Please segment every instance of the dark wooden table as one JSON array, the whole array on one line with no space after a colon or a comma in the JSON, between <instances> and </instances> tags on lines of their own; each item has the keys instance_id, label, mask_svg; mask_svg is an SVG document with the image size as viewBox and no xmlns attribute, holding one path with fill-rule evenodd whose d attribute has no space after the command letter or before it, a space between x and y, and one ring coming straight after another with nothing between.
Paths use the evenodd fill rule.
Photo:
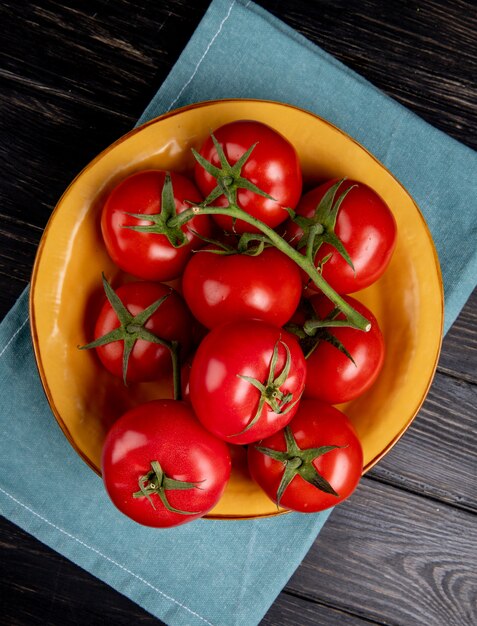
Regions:
<instances>
[{"instance_id":1,"label":"dark wooden table","mask_svg":"<svg viewBox=\"0 0 477 626\"><path fill-rule=\"evenodd\" d=\"M413 426L387 457L364 478L353 498L336 509L306 558L265 617L263 625L360 625L370 624L470 626L477 623L477 500L476 473L477 296L475 292L444 342L441 359L431 391ZM38 242L53 206L69 182L96 153L131 128L173 65L206 10L209 0L115 0L18 2L1 0L2 47L0 51L1 152L2 168L0 187L0 316L4 316L28 282ZM477 145L477 14L474 2L463 0L296 0L292 3L258 0L260 4L432 124L475 149ZM10 625L129 624L160 624L155 619L125 598L4 520L1 524L1 623Z\"/></svg>"}]
</instances>

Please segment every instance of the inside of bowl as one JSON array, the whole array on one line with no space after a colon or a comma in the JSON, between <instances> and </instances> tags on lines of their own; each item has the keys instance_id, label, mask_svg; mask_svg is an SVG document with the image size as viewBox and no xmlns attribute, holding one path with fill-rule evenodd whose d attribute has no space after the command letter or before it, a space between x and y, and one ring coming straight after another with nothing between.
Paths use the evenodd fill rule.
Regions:
<instances>
[{"instance_id":1,"label":"inside of bowl","mask_svg":"<svg viewBox=\"0 0 477 626\"><path fill-rule=\"evenodd\" d=\"M32 281L31 308L33 340L41 378L52 409L61 427L76 450L92 468L99 472L102 444L110 424L128 408L143 400L171 396L171 381L125 386L102 369L94 351L81 351L76 347L91 341L92 323L102 300L101 272L105 273L114 286L126 278L111 262L102 244L99 222L100 211L105 197L114 184L132 172L148 168L170 169L184 172L192 168L191 147L198 148L210 131L233 119L255 119L265 122L285 135L297 149L306 181L310 183L333 177L346 177L364 182L376 190L391 207L398 225L398 244L391 263L383 277L368 289L355 295L375 313L385 337L386 355L383 371L374 386L359 399L342 407L353 421L363 445L365 469L369 468L394 444L409 425L421 405L434 374L440 347L442 323L442 290L437 259L429 233L420 212L406 190L376 159L341 131L313 115L290 106L267 102L247 101L222 101L195 105L167 115L131 133L101 154L79 175L62 197L48 225L39 250ZM234 472L225 494L212 516L238 518L277 514L277 508L249 478L243 450L234 450Z\"/></svg>"}]
</instances>

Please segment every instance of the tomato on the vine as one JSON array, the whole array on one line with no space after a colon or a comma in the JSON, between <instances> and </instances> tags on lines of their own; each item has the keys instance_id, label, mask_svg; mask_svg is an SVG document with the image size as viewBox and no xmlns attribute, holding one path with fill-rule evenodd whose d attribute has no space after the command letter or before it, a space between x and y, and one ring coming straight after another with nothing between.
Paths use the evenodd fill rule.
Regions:
<instances>
[{"instance_id":1,"label":"tomato on the vine","mask_svg":"<svg viewBox=\"0 0 477 626\"><path fill-rule=\"evenodd\" d=\"M182 293L193 315L209 329L226 322L244 319L260 319L277 326L282 326L290 319L297 307L300 299L302 288L301 276L296 264L276 248L268 247L256 255L247 253L231 252L218 257L217 251L225 252L216 245L209 245L193 256L186 266L182 280Z\"/></svg>"},{"instance_id":2,"label":"tomato on the vine","mask_svg":"<svg viewBox=\"0 0 477 626\"><path fill-rule=\"evenodd\" d=\"M318 399L331 404L338 404L350 401L360 396L373 385L382 369L385 353L385 345L382 333L375 317L370 310L357 300L349 296L343 296L346 301L372 324L370 330L366 332L349 327L337 327L315 328L306 339L304 347L307 357L307 373L304 397ZM335 309L332 303L323 295L314 295L307 301L314 314L306 320L312 327L314 320L323 320L331 315L336 320L344 320L344 315Z\"/></svg>"},{"instance_id":3,"label":"tomato on the vine","mask_svg":"<svg viewBox=\"0 0 477 626\"><path fill-rule=\"evenodd\" d=\"M265 437L286 425L296 412L304 386L306 371L305 359L296 338L282 329L258 320L247 320L225 324L214 328L204 339L198 348L192 363L189 385L190 400L198 418L209 431L230 443L245 444Z\"/></svg>"},{"instance_id":4,"label":"tomato on the vine","mask_svg":"<svg viewBox=\"0 0 477 626\"><path fill-rule=\"evenodd\" d=\"M362 473L363 463L363 456L361 444L354 428L347 416L336 408L316 400L303 399L300 404L298 411L286 428L259 442L248 447L248 462L251 475L254 480L277 505L299 512L317 512L333 506L350 496L358 484Z\"/></svg>"},{"instance_id":5,"label":"tomato on the vine","mask_svg":"<svg viewBox=\"0 0 477 626\"><path fill-rule=\"evenodd\" d=\"M155 527L172 527L202 517L214 507L222 496L230 475L231 461L227 445L205 430L196 419L189 405L175 400L156 400L136 406L119 418L108 432L102 453L102 475L107 492L113 503L120 511L140 524Z\"/></svg>"},{"instance_id":6,"label":"tomato on the vine","mask_svg":"<svg viewBox=\"0 0 477 626\"><path fill-rule=\"evenodd\" d=\"M295 149L288 140L275 130L263 123L251 120L239 120L224 125L214 131L213 136L206 139L197 156L198 162L195 167L195 180L203 195L208 198L214 192L212 206L228 207L231 199L244 211L273 228L283 222L288 216L287 208L295 208L302 191L302 177L299 160ZM234 222L230 216L214 216L215 221L225 230L241 233L258 231L240 219ZM229 197L224 196L224 189Z\"/></svg>"},{"instance_id":7,"label":"tomato on the vine","mask_svg":"<svg viewBox=\"0 0 477 626\"><path fill-rule=\"evenodd\" d=\"M94 331L94 341L80 348L95 348L99 358L106 369L126 382L142 382L151 381L171 372L173 363L171 350L176 349L178 354L186 355L191 343L192 318L181 296L171 287L158 283L138 281L124 284L114 291L103 276L103 284L107 296L96 320Z\"/></svg>"},{"instance_id":8,"label":"tomato on the vine","mask_svg":"<svg viewBox=\"0 0 477 626\"><path fill-rule=\"evenodd\" d=\"M146 170L131 175L118 184L109 195L103 208L101 218L101 228L105 245L110 256L118 267L136 277L148 280L165 281L177 278L181 273L193 250L204 245L200 236L210 237L211 223L207 215L196 216L179 229L170 229L166 223L169 219L191 207L187 202L201 203L202 197L193 182L181 174L171 172L169 187L165 184L168 180L166 172L159 170Z\"/></svg>"},{"instance_id":9,"label":"tomato on the vine","mask_svg":"<svg viewBox=\"0 0 477 626\"><path fill-rule=\"evenodd\" d=\"M323 184L306 193L301 199L296 209L296 216L286 224L286 238L305 254L309 237L314 237L313 255L315 266L319 268L323 277L335 291L341 294L353 293L374 283L384 272L388 265L395 247L397 232L396 221L389 207L375 191L363 183L345 179L341 181L334 179ZM303 274L304 280L308 283L311 279ZM317 289L311 283L310 290Z\"/></svg>"}]
</instances>

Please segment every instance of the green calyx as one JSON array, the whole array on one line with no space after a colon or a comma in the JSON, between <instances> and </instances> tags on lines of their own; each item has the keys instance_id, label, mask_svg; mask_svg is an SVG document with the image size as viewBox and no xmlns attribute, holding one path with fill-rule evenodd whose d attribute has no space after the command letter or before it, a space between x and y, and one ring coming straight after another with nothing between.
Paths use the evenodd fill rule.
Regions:
<instances>
[{"instance_id":1,"label":"green calyx","mask_svg":"<svg viewBox=\"0 0 477 626\"><path fill-rule=\"evenodd\" d=\"M246 178L242 177L241 172L243 167L257 144L253 144L240 158L233 166L229 163L222 147L213 134L210 134L217 152L221 167L217 167L208 161L194 149L191 149L195 158L198 162L209 174L215 178L217 182L216 186L207 197L202 204L205 206L209 205L224 194L230 205L237 206L237 193L238 189L245 189L253 192L263 197L274 200L269 194L263 191Z\"/></svg>"},{"instance_id":2,"label":"green calyx","mask_svg":"<svg viewBox=\"0 0 477 626\"><path fill-rule=\"evenodd\" d=\"M221 256L232 256L236 255L257 256L261 254L266 248L274 245L266 235L251 233L243 233L238 240L234 235L234 245L230 245L228 242L211 239L198 235L205 243L217 246L214 248L200 248L194 253L203 252L214 254Z\"/></svg>"},{"instance_id":3,"label":"green calyx","mask_svg":"<svg viewBox=\"0 0 477 626\"><path fill-rule=\"evenodd\" d=\"M341 447L335 445L323 446L316 448L300 449L289 426L284 429L284 433L286 444L286 451L279 451L272 449L259 446L255 446L256 450L277 461L281 462L284 466L284 472L277 493L277 508L279 505L283 494L292 481L297 475L318 489L334 496L339 497L339 495L325 478L320 475L313 463L314 460L325 454Z\"/></svg>"},{"instance_id":4,"label":"green calyx","mask_svg":"<svg viewBox=\"0 0 477 626\"><path fill-rule=\"evenodd\" d=\"M305 358L308 358L322 341L328 342L341 352L357 366L352 356L341 341L327 329L331 327L349 327L349 322L336 319L341 313L337 306L323 319L318 318L315 311L309 302L305 300L304 304L307 305L307 318L305 322L302 326L292 323L286 324L285 329L296 335L302 348Z\"/></svg>"},{"instance_id":5,"label":"green calyx","mask_svg":"<svg viewBox=\"0 0 477 626\"><path fill-rule=\"evenodd\" d=\"M167 498L166 490L186 490L198 488L200 483L196 483L176 480L171 478L166 475L158 461L152 461L150 464L152 469L146 475L142 476L138 479L139 491L132 493L134 498L140 498L145 497L154 509L156 509L152 496L157 495L165 508L169 511L183 515L197 515L199 512L184 511L171 506Z\"/></svg>"},{"instance_id":6,"label":"green calyx","mask_svg":"<svg viewBox=\"0 0 477 626\"><path fill-rule=\"evenodd\" d=\"M173 361L173 369L178 369L175 366L179 347L177 342L169 342L157 336L145 328L146 323L168 297L172 291L156 301L135 316L130 313L121 300L112 288L103 274L102 275L103 286L106 296L119 320L120 326L91 342L78 348L82 350L96 348L115 341L123 341L124 345L122 370L123 374L123 382L127 386L127 375L129 358L136 342L139 339L153 343L162 345L168 349L171 353Z\"/></svg>"},{"instance_id":7,"label":"green calyx","mask_svg":"<svg viewBox=\"0 0 477 626\"><path fill-rule=\"evenodd\" d=\"M238 253L250 256L258 256L268 247L273 247L273 244L268 236L261 234L245 233L241 235L237 248Z\"/></svg>"},{"instance_id":8,"label":"green calyx","mask_svg":"<svg viewBox=\"0 0 477 626\"><path fill-rule=\"evenodd\" d=\"M256 379L248 376L238 374L237 376L253 385L260 393L260 397L256 413L245 429L233 436L236 436L247 432L259 419L266 403L274 413L284 415L290 411L298 402L299 398L293 401L293 393L284 393L280 388L285 382L289 374L291 366L291 356L288 346L279 339L275 344L271 358L269 371L266 382L263 383ZM281 372L277 373L278 354L279 344L283 345L286 351L286 360Z\"/></svg>"},{"instance_id":9,"label":"green calyx","mask_svg":"<svg viewBox=\"0 0 477 626\"><path fill-rule=\"evenodd\" d=\"M347 194L353 189L354 185L350 187L337 197L337 193L340 186L346 179L342 179L331 187L326 192L316 208L313 217L305 217L296 215L291 219L302 229L303 234L297 246L299 250L306 248L306 255L313 263L318 251L325 242L331 245L343 258L354 271L354 266L348 252L339 238L335 233L335 229L338 211ZM327 255L320 263L320 272L322 267L329 259L331 255Z\"/></svg>"},{"instance_id":10,"label":"green calyx","mask_svg":"<svg viewBox=\"0 0 477 626\"><path fill-rule=\"evenodd\" d=\"M138 232L148 234L160 234L165 236L174 248L182 247L188 243L188 239L180 226L175 226L170 224L170 219L177 216L172 183L170 174L166 173L165 179L161 193L161 209L159 213L153 214L148 214L128 212L125 214L136 219L150 222L149 224L129 225L123 226L124 228Z\"/></svg>"}]
</instances>

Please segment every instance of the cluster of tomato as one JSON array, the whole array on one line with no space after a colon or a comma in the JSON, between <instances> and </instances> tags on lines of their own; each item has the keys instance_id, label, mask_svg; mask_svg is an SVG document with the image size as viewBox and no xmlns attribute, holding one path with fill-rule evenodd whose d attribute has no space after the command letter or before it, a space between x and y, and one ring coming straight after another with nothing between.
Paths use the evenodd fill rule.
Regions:
<instances>
[{"instance_id":1,"label":"cluster of tomato","mask_svg":"<svg viewBox=\"0 0 477 626\"><path fill-rule=\"evenodd\" d=\"M174 526L205 515L220 500L230 475L233 446L247 446L250 475L279 506L308 513L328 508L349 496L361 477L363 458L360 442L349 419L333 405L348 402L366 391L378 377L384 358L384 341L374 314L348 294L370 285L382 275L391 257L396 237L396 223L386 203L367 185L347 180L331 180L303 193L300 164L294 147L281 135L261 122L242 120L219 127L195 154L196 164L193 177L156 170L141 171L130 176L113 189L102 210L101 229L107 251L117 266L135 278L114 290L103 276L106 299L96 324L94 341L83 348L94 348L105 367L128 384L174 375L174 399L160 399L137 406L115 421L106 438L102 458L102 474L108 494L118 508L137 522L156 527ZM165 283L180 280L180 291Z\"/></svg>"}]
</instances>

